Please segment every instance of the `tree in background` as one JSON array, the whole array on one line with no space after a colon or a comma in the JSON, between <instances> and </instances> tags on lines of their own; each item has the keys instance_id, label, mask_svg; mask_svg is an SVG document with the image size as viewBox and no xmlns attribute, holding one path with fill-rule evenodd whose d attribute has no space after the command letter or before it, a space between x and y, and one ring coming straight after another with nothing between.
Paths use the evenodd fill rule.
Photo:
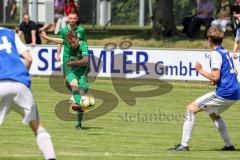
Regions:
<instances>
[{"instance_id":1,"label":"tree in background","mask_svg":"<svg viewBox=\"0 0 240 160\"><path fill-rule=\"evenodd\" d=\"M152 18L153 22L152 31L153 36L163 35L164 36L172 36L177 34L173 11L173 0L156 0L155 4L155 8L153 12L153 16Z\"/></svg>"}]
</instances>

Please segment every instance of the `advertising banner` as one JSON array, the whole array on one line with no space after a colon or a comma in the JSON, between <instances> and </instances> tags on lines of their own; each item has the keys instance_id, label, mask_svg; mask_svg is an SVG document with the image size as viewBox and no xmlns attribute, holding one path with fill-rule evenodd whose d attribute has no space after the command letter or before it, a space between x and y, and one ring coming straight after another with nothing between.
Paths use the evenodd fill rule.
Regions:
<instances>
[{"instance_id":1,"label":"advertising banner","mask_svg":"<svg viewBox=\"0 0 240 160\"><path fill-rule=\"evenodd\" d=\"M89 55L91 71L88 76L107 77L115 77L138 78L160 79L173 80L208 80L201 76L195 69L195 63L200 62L205 70L210 71L210 67L209 60L210 51L204 50L191 50L169 49L150 49L133 48L125 50L116 49L111 51L108 51L100 47L93 47L89 46ZM62 74L62 62L56 62L55 58L57 53L56 46L44 46L42 45L31 48L31 52L33 59L33 63L31 67L30 74L33 75L49 75L53 74L60 75ZM234 63L236 64L236 68L240 68L238 61Z\"/></svg>"}]
</instances>

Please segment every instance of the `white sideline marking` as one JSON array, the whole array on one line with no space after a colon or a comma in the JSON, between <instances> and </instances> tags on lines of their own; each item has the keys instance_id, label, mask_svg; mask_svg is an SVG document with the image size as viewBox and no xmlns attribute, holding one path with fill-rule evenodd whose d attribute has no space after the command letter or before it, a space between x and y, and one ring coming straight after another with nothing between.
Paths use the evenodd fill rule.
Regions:
<instances>
[{"instance_id":1,"label":"white sideline marking","mask_svg":"<svg viewBox=\"0 0 240 160\"><path fill-rule=\"evenodd\" d=\"M178 157L176 156L185 157L189 157L193 158L195 157L199 157L199 155L194 155L184 154L186 155L180 154L176 154L180 152L175 152L163 154L158 153L154 154L138 154L132 153L126 154L122 153L118 153L100 152L91 152L79 153L63 152L59 152L55 155L60 156L65 156L76 157L80 156L85 157L106 157L113 156L130 157ZM240 155L229 155L217 154L219 155L214 155L202 156L205 158L220 158L221 156L222 160L224 158L240 158ZM35 154L23 155L18 154L14 155L0 155L0 157L42 157L42 155L40 154ZM190 151L189 153L191 153Z\"/></svg>"}]
</instances>

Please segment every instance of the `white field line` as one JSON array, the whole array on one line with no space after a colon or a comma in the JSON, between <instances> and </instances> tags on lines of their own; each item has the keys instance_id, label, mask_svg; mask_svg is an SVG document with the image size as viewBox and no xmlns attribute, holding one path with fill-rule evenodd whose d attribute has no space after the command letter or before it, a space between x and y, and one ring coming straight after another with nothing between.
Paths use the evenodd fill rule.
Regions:
<instances>
[{"instance_id":1,"label":"white field line","mask_svg":"<svg viewBox=\"0 0 240 160\"><path fill-rule=\"evenodd\" d=\"M58 151L57 156L61 156L78 157L80 156L85 157L111 157L115 156L122 157L176 157L180 156L181 157L186 157L197 158L200 156L198 155L191 155L188 153L192 153L194 152L189 152L185 154L183 154L179 152L175 152L163 154L159 153L146 154L124 153L118 153L100 152L86 152L81 153L65 152L59 152ZM219 158L223 159L230 158L240 158L240 155L236 155L232 154L233 155L227 155L220 154L216 155L204 155L203 158ZM9 155L0 155L0 159L2 157L42 157L42 155L40 154L30 154L26 155L22 154L13 154ZM236 153L238 153L237 151Z\"/></svg>"}]
</instances>

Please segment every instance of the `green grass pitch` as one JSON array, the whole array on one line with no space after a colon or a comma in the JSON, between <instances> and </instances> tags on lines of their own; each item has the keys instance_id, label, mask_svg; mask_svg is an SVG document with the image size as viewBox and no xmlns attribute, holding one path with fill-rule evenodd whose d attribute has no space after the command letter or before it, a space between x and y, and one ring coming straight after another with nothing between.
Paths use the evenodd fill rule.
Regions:
<instances>
[{"instance_id":1,"label":"green grass pitch","mask_svg":"<svg viewBox=\"0 0 240 160\"><path fill-rule=\"evenodd\" d=\"M111 80L101 79L91 83L91 88L110 93L118 98L118 104L116 108L110 112L97 118L84 122L85 130L75 130L73 121L64 121L59 119L55 113L55 105L62 100L69 98L69 95L56 92L49 87L48 78L32 77L32 88L38 107L42 122L49 132L54 143L58 160L108 160L112 159L117 160L183 160L187 159L200 160L236 160L240 158L240 151L230 152L217 151L224 145L214 125L205 112L198 113L196 117L196 123L190 144L190 152L174 152L166 151L168 148L180 142L185 110L185 106L199 96L213 90L207 83L198 83L170 82L173 86L173 90L166 94L158 96L142 98L136 98L136 106L129 106L122 100L113 87ZM42 160L43 158L36 145L35 138L30 129L21 123L21 117L12 111L7 117L6 121L0 128L0 160ZM240 150L240 110L238 102L222 115L227 125L232 139L236 147ZM152 90L156 87L148 84L148 86L136 86L130 90L134 91ZM101 100L97 98L97 103L102 104ZM124 86L120 80L118 86ZM107 101L111 102L111 98Z\"/></svg>"}]
</instances>

